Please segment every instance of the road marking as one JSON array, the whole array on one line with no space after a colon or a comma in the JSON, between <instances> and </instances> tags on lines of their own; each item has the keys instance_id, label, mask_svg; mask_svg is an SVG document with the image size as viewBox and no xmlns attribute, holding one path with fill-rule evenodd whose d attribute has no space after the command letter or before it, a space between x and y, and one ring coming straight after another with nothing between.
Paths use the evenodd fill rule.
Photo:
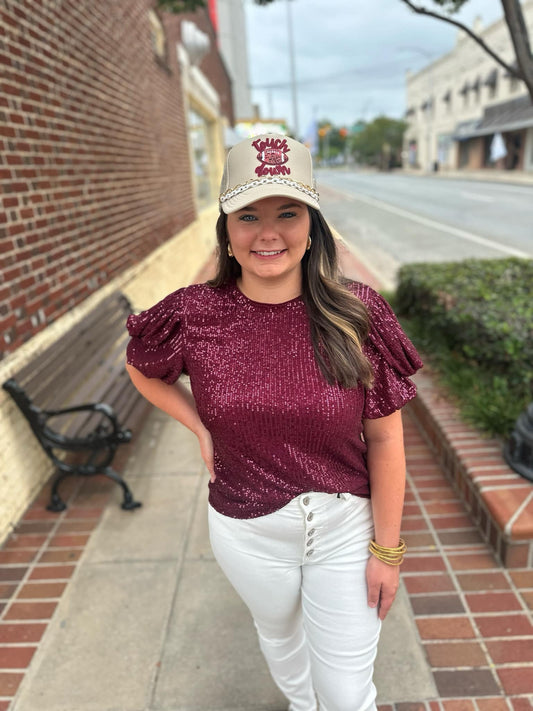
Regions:
<instances>
[{"instance_id":1,"label":"road marking","mask_svg":"<svg viewBox=\"0 0 533 711\"><path fill-rule=\"evenodd\" d=\"M468 192L463 191L459 194L463 197L473 200L484 202L494 202L494 198L484 195Z\"/></svg>"},{"instance_id":2,"label":"road marking","mask_svg":"<svg viewBox=\"0 0 533 711\"><path fill-rule=\"evenodd\" d=\"M393 206L380 200L364 195L358 193L354 195L335 189L350 201L356 201L358 200L421 224L443 232L446 232L462 239L470 241L488 247L506 254L522 258L531 258L531 254L522 251L511 247L506 246L494 241L466 231L445 224Z\"/></svg>"}]
</instances>

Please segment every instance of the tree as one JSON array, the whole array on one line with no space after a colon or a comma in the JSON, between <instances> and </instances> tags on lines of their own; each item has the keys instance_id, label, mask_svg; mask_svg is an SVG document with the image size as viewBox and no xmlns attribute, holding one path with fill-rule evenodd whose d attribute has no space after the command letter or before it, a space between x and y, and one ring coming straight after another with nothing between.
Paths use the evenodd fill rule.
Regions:
<instances>
[{"instance_id":1,"label":"tree","mask_svg":"<svg viewBox=\"0 0 533 711\"><path fill-rule=\"evenodd\" d=\"M509 64L468 27L450 16L441 14L418 5L412 0L400 0L415 13L435 18L453 25L464 31L512 76L525 82L533 101L533 56L529 34L521 6L520 0L501 0L505 20L508 27L516 58L516 63ZM157 0L157 7L175 12L180 12L192 10L205 6L205 0ZM469 0L428 0L452 14L458 11ZM266 5L277 0L253 0L257 5Z\"/></svg>"},{"instance_id":2,"label":"tree","mask_svg":"<svg viewBox=\"0 0 533 711\"><path fill-rule=\"evenodd\" d=\"M378 167L383 170L401 165L401 154L404 134L407 127L405 122L383 116L379 116L370 123L365 124L363 129L358 131L351 137L351 151L358 162Z\"/></svg>"},{"instance_id":3,"label":"tree","mask_svg":"<svg viewBox=\"0 0 533 711\"><path fill-rule=\"evenodd\" d=\"M346 138L345 129L334 126L332 122L328 120L321 120L318 125L319 147L318 155L321 160L327 162L333 162L342 161L345 154Z\"/></svg>"}]
</instances>

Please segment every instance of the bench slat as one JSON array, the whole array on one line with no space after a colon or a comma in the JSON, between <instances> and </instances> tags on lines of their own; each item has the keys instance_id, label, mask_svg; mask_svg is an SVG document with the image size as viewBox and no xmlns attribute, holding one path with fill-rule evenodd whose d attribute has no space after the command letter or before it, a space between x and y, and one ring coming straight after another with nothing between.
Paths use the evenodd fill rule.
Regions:
<instances>
[{"instance_id":1,"label":"bench slat","mask_svg":"<svg viewBox=\"0 0 533 711\"><path fill-rule=\"evenodd\" d=\"M81 402L84 398L78 394L83 383L109 360L114 350L119 347L125 355L125 348L128 338L125 328L126 314L123 309L122 313L113 312L113 318L103 322L99 321L91 323L92 331L87 328L77 330L74 337L70 333L68 338L61 339L40 355L35 364L21 371L17 378L23 387L33 394L33 398L38 405L50 409ZM58 371L61 371L61 387L58 389Z\"/></svg>"}]
</instances>

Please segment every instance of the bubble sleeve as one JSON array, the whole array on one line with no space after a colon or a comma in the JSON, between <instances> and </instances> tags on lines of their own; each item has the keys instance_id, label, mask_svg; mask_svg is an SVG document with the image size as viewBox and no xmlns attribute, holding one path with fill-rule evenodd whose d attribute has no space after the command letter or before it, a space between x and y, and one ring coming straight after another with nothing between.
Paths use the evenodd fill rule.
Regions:
<instances>
[{"instance_id":1,"label":"bubble sleeve","mask_svg":"<svg viewBox=\"0 0 533 711\"><path fill-rule=\"evenodd\" d=\"M181 325L183 318L182 290L178 290L150 308L137 315L130 315L127 320L127 328L131 338L127 347L127 363L133 366L146 376L150 378L158 378L169 384L174 383L185 369L183 358L183 341Z\"/></svg>"},{"instance_id":2,"label":"bubble sleeve","mask_svg":"<svg viewBox=\"0 0 533 711\"><path fill-rule=\"evenodd\" d=\"M409 379L423 364L414 346L404 332L389 304L379 294L368 287L365 287L366 294L358 294L370 310L371 326L368 338L363 348L372 365L374 372L374 386L366 391L363 418L374 419L392 414L416 396L416 385Z\"/></svg>"}]
</instances>

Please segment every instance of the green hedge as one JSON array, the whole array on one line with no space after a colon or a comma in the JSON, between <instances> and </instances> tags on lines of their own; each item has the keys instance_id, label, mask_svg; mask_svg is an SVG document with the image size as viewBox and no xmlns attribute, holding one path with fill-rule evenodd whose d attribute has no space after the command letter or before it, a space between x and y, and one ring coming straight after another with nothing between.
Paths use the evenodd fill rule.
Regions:
<instances>
[{"instance_id":1,"label":"green hedge","mask_svg":"<svg viewBox=\"0 0 533 711\"><path fill-rule=\"evenodd\" d=\"M497 260L466 260L462 262L406 265L400 269L398 287L393 300L394 306L416 344L429 355L431 361L443 375L445 381L459 399L466 417L491 434L507 435L521 411L533 397L533 260L510 259Z\"/></svg>"}]
</instances>

